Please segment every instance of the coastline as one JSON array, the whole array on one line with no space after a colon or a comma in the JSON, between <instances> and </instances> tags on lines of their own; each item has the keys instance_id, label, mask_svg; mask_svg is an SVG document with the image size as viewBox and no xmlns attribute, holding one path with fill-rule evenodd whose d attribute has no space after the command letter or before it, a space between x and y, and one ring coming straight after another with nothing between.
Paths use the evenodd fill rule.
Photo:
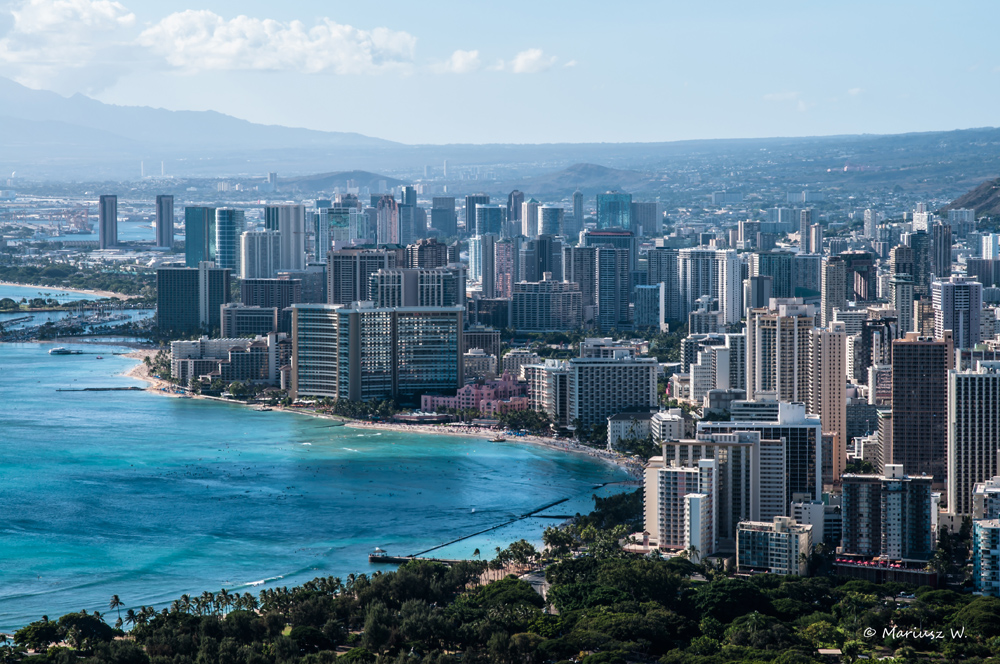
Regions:
<instances>
[{"instance_id":1,"label":"coastline","mask_svg":"<svg viewBox=\"0 0 1000 664\"><path fill-rule=\"evenodd\" d=\"M483 438L495 436L496 430L471 427L467 430L458 431L451 427L436 425L419 425L395 423L370 423L304 409L296 409L273 406L272 411L294 413L315 418L343 421L347 427L359 429L374 429L406 433ZM632 480L642 481L643 464L633 459L595 448L588 447L571 440L526 435L514 437L507 442L526 443L573 454L583 454L616 466L628 473ZM151 349L137 349L123 356L140 361L121 375L148 383L145 390L163 396L178 398L182 397L218 401L249 407L250 403L178 392L178 386L151 375L143 358L155 356L156 351Z\"/></svg>"},{"instance_id":2,"label":"coastline","mask_svg":"<svg viewBox=\"0 0 1000 664\"><path fill-rule=\"evenodd\" d=\"M41 291L75 293L100 296L102 298L116 298L124 300L132 299L138 296L129 295L101 290L85 289L62 287L54 287L5 281L0 281L0 285L30 288L35 288Z\"/></svg>"}]
</instances>

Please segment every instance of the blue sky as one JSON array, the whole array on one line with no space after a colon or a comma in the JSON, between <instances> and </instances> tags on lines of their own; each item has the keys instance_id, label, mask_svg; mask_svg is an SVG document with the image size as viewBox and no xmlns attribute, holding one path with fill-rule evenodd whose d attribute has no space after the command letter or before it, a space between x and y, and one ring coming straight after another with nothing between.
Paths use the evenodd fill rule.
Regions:
<instances>
[{"instance_id":1,"label":"blue sky","mask_svg":"<svg viewBox=\"0 0 1000 664\"><path fill-rule=\"evenodd\" d=\"M1000 100L1000 54L993 33L1000 9L994 2L602 2L550 0L491 2L359 2L194 0L187 2L116 0L0 0L0 73L28 85L67 94L82 93L110 103L219 111L257 122L361 133L409 143L482 143L604 142L924 131L996 125Z\"/></svg>"}]
</instances>

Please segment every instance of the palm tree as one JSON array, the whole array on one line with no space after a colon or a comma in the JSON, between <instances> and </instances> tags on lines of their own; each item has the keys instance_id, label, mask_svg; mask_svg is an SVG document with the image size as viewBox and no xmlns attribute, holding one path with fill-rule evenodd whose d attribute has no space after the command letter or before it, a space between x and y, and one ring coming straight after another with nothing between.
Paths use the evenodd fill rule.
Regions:
<instances>
[{"instance_id":1,"label":"palm tree","mask_svg":"<svg viewBox=\"0 0 1000 664\"><path fill-rule=\"evenodd\" d=\"M219 605L223 610L229 607L232 603L232 597L224 587L217 595L217 601Z\"/></svg>"},{"instance_id":2,"label":"palm tree","mask_svg":"<svg viewBox=\"0 0 1000 664\"><path fill-rule=\"evenodd\" d=\"M476 548L471 556L477 559L479 559L481 555L480 550L479 548Z\"/></svg>"},{"instance_id":3,"label":"palm tree","mask_svg":"<svg viewBox=\"0 0 1000 664\"><path fill-rule=\"evenodd\" d=\"M136 625L138 618L134 609L128 609L125 618L125 622L132 626Z\"/></svg>"},{"instance_id":4,"label":"palm tree","mask_svg":"<svg viewBox=\"0 0 1000 664\"><path fill-rule=\"evenodd\" d=\"M109 604L109 608L113 610L117 609L118 613L119 621L121 618L121 613L120 609L123 604L118 595L114 594L111 598Z\"/></svg>"}]
</instances>

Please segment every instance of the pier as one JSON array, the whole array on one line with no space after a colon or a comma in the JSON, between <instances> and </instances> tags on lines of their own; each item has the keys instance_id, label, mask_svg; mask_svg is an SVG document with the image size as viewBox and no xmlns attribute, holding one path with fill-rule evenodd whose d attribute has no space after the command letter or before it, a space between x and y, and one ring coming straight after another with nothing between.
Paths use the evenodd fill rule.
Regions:
<instances>
[{"instance_id":1,"label":"pier","mask_svg":"<svg viewBox=\"0 0 1000 664\"><path fill-rule=\"evenodd\" d=\"M56 392L95 392L118 391L144 391L144 388L135 386L131 386L127 387L101 387L79 388L57 388Z\"/></svg>"}]
</instances>

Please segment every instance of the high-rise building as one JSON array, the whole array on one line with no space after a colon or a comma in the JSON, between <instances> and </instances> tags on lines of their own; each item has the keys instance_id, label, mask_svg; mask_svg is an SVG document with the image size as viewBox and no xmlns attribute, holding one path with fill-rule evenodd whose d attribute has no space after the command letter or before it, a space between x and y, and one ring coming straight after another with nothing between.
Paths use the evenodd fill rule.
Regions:
<instances>
[{"instance_id":1,"label":"high-rise building","mask_svg":"<svg viewBox=\"0 0 1000 664\"><path fill-rule=\"evenodd\" d=\"M664 247L654 247L647 254L647 284L652 285L660 283L664 284L665 302L665 310L664 315L667 322L681 319L680 308L678 250Z\"/></svg>"},{"instance_id":2,"label":"high-rise building","mask_svg":"<svg viewBox=\"0 0 1000 664\"><path fill-rule=\"evenodd\" d=\"M769 276L773 277L772 288L772 297L783 299L793 297L793 253L785 251L770 251L768 252L757 252L750 255L749 270L749 276Z\"/></svg>"},{"instance_id":3,"label":"high-rise building","mask_svg":"<svg viewBox=\"0 0 1000 664\"><path fill-rule=\"evenodd\" d=\"M986 233L981 236L981 254L983 259L1000 259L1000 234L990 233Z\"/></svg>"},{"instance_id":4,"label":"high-rise building","mask_svg":"<svg viewBox=\"0 0 1000 664\"><path fill-rule=\"evenodd\" d=\"M932 280L933 268L933 236L925 231L918 231L902 235L905 243L912 249L912 268L907 273L914 277L915 287L915 293L927 297L930 293L930 284Z\"/></svg>"},{"instance_id":5,"label":"high-rise building","mask_svg":"<svg viewBox=\"0 0 1000 664\"><path fill-rule=\"evenodd\" d=\"M822 254L823 230L821 225L817 224L812 224L809 229L809 253L814 254Z\"/></svg>"},{"instance_id":6,"label":"high-rise building","mask_svg":"<svg viewBox=\"0 0 1000 664\"><path fill-rule=\"evenodd\" d=\"M540 281L544 273L551 272L554 279L559 280L563 279L562 256L562 243L555 236L544 234L538 236L534 239L518 242L517 281Z\"/></svg>"},{"instance_id":7,"label":"high-rise building","mask_svg":"<svg viewBox=\"0 0 1000 664\"><path fill-rule=\"evenodd\" d=\"M564 212L563 208L551 205L543 205L538 208L538 222L540 235L549 235L554 236L563 235Z\"/></svg>"},{"instance_id":8,"label":"high-rise building","mask_svg":"<svg viewBox=\"0 0 1000 664\"><path fill-rule=\"evenodd\" d=\"M631 217L631 207L632 199L631 194L613 191L597 195L597 229L619 229L637 232Z\"/></svg>"},{"instance_id":9,"label":"high-rise building","mask_svg":"<svg viewBox=\"0 0 1000 664\"><path fill-rule=\"evenodd\" d=\"M603 331L631 329L629 302L630 289L629 272L629 250L600 246L596 249L596 300L597 310L596 321L598 329Z\"/></svg>"},{"instance_id":10,"label":"high-rise building","mask_svg":"<svg viewBox=\"0 0 1000 664\"><path fill-rule=\"evenodd\" d=\"M973 520L972 543L973 572L972 577L974 593L994 597L1000 596L1000 576L996 573L1000 565L1000 520L994 519Z\"/></svg>"},{"instance_id":11,"label":"high-rise building","mask_svg":"<svg viewBox=\"0 0 1000 664\"><path fill-rule=\"evenodd\" d=\"M101 195L99 199L99 249L111 249L117 247L118 243L117 232L117 195Z\"/></svg>"},{"instance_id":12,"label":"high-rise building","mask_svg":"<svg viewBox=\"0 0 1000 664\"><path fill-rule=\"evenodd\" d=\"M461 334L464 308L460 307L414 307L388 308L376 307L370 302L360 302L347 306L298 304L293 307L292 328L293 349L291 371L291 395L295 398L306 396L363 401L388 399L403 396L411 397L425 392L457 389L463 385L462 348Z\"/></svg>"},{"instance_id":13,"label":"high-rise building","mask_svg":"<svg viewBox=\"0 0 1000 664\"><path fill-rule=\"evenodd\" d=\"M720 250L693 248L685 248L678 251L679 296L680 306L679 315L686 319L698 299L704 295L717 298L724 323L728 325L739 323L742 316L742 282L739 258L735 250Z\"/></svg>"},{"instance_id":14,"label":"high-rise building","mask_svg":"<svg viewBox=\"0 0 1000 664\"><path fill-rule=\"evenodd\" d=\"M847 444L848 440L846 378L847 371L846 350L846 335L843 323L831 322L828 327L811 329L810 334L809 363L809 391L806 405L807 411L820 416L824 434L829 433L834 434L830 467L832 472L830 477L824 479L824 483L835 483L844 471L847 459Z\"/></svg>"},{"instance_id":15,"label":"high-rise building","mask_svg":"<svg viewBox=\"0 0 1000 664\"><path fill-rule=\"evenodd\" d=\"M479 281L481 285L482 297L489 299L495 297L496 285L496 243L500 239L497 234L488 233L474 236L469 241L470 270L469 277L474 281Z\"/></svg>"},{"instance_id":16,"label":"high-rise building","mask_svg":"<svg viewBox=\"0 0 1000 664\"><path fill-rule=\"evenodd\" d=\"M883 443L883 458L907 468L912 475L932 475L936 484L944 486L946 466L948 371L953 368L954 357L952 333L946 330L942 339L922 337L918 332L910 332L904 338L892 341L892 439L888 450Z\"/></svg>"},{"instance_id":17,"label":"high-rise building","mask_svg":"<svg viewBox=\"0 0 1000 664\"><path fill-rule=\"evenodd\" d=\"M633 202L631 205L631 214L632 222L636 228L639 235L647 237L654 237L660 235L662 228L662 208L660 204L656 202Z\"/></svg>"},{"instance_id":18,"label":"high-rise building","mask_svg":"<svg viewBox=\"0 0 1000 664\"><path fill-rule=\"evenodd\" d=\"M946 281L934 281L931 285L935 324L934 322L935 337L943 338L945 330L952 330L956 348L965 349L973 348L981 340L981 329L980 320L983 307L983 286L980 282L970 281L961 276L954 276Z\"/></svg>"},{"instance_id":19,"label":"high-rise building","mask_svg":"<svg viewBox=\"0 0 1000 664\"><path fill-rule=\"evenodd\" d=\"M862 302L875 301L878 297L876 285L877 270L873 253L862 251L848 251L840 254L845 266L845 297L851 301Z\"/></svg>"},{"instance_id":20,"label":"high-rise building","mask_svg":"<svg viewBox=\"0 0 1000 664\"><path fill-rule=\"evenodd\" d=\"M522 203L521 220L521 234L529 238L536 237L539 233L538 216L538 212L540 204L536 199L532 198Z\"/></svg>"},{"instance_id":21,"label":"high-rise building","mask_svg":"<svg viewBox=\"0 0 1000 664\"><path fill-rule=\"evenodd\" d=\"M457 219L455 201L454 197L436 196L432 198L431 219L431 227L437 230L440 236L445 237L453 237L458 234L457 227Z\"/></svg>"},{"instance_id":22,"label":"high-rise building","mask_svg":"<svg viewBox=\"0 0 1000 664\"><path fill-rule=\"evenodd\" d=\"M369 249L346 249L329 251L327 262L327 303L332 304L349 304L356 301L370 301L370 275L381 269L388 269L397 267L397 253L393 251Z\"/></svg>"},{"instance_id":23,"label":"high-rise building","mask_svg":"<svg viewBox=\"0 0 1000 664\"><path fill-rule=\"evenodd\" d=\"M936 278L940 280L948 277L952 274L952 227L947 224L936 223L931 227L932 243L932 271Z\"/></svg>"},{"instance_id":24,"label":"high-rise building","mask_svg":"<svg viewBox=\"0 0 1000 664\"><path fill-rule=\"evenodd\" d=\"M914 258L913 249L907 245L898 245L890 251L889 265L891 274L904 274L911 275L911 279L914 272Z\"/></svg>"},{"instance_id":25,"label":"high-rise building","mask_svg":"<svg viewBox=\"0 0 1000 664\"><path fill-rule=\"evenodd\" d=\"M216 249L216 264L219 268L231 270L236 273L240 272L241 246L241 236L245 228L245 215L243 210L232 208L217 208L216 213L216 239L215 243Z\"/></svg>"},{"instance_id":26,"label":"high-rise building","mask_svg":"<svg viewBox=\"0 0 1000 664\"><path fill-rule=\"evenodd\" d=\"M811 305L804 305L800 299L779 300L775 299L768 309L755 309L750 311L747 323L747 400L754 400L760 392L774 392L781 402L806 402L810 391L809 366L810 332L815 324L815 311Z\"/></svg>"},{"instance_id":27,"label":"high-rise building","mask_svg":"<svg viewBox=\"0 0 1000 664\"><path fill-rule=\"evenodd\" d=\"M845 311L847 307L846 265L840 256L831 256L823 261L821 304L821 325L826 328L833 319L833 310L838 308Z\"/></svg>"},{"instance_id":28,"label":"high-rise building","mask_svg":"<svg viewBox=\"0 0 1000 664\"><path fill-rule=\"evenodd\" d=\"M492 234L496 235L498 239L509 235L506 231L506 208L500 205L482 204L477 204L475 210L475 234L481 236L487 234Z\"/></svg>"},{"instance_id":29,"label":"high-rise building","mask_svg":"<svg viewBox=\"0 0 1000 664\"><path fill-rule=\"evenodd\" d=\"M936 545L934 501L932 495L931 477L904 474L904 465L886 463L884 476L847 474L842 477L842 506L843 526L842 545L845 554L873 557L881 556L894 561L926 561L931 557Z\"/></svg>"},{"instance_id":30,"label":"high-rise building","mask_svg":"<svg viewBox=\"0 0 1000 664\"><path fill-rule=\"evenodd\" d=\"M455 265L453 266L431 269L409 268L380 269L370 276L370 297L377 307L436 307L465 306L465 266Z\"/></svg>"},{"instance_id":31,"label":"high-rise building","mask_svg":"<svg viewBox=\"0 0 1000 664\"><path fill-rule=\"evenodd\" d=\"M399 206L392 195L381 195L376 204L376 244L400 244L400 215Z\"/></svg>"},{"instance_id":32,"label":"high-rise building","mask_svg":"<svg viewBox=\"0 0 1000 664\"><path fill-rule=\"evenodd\" d=\"M216 253L216 209L211 207L185 207L185 243L186 267L195 268L202 262L215 260Z\"/></svg>"},{"instance_id":33,"label":"high-rise building","mask_svg":"<svg viewBox=\"0 0 1000 664\"><path fill-rule=\"evenodd\" d=\"M168 248L173 248L174 242L174 214L173 205L174 199L172 195L157 195L156 200L156 215L155 219L156 233L156 246Z\"/></svg>"},{"instance_id":34,"label":"high-rise building","mask_svg":"<svg viewBox=\"0 0 1000 664\"><path fill-rule=\"evenodd\" d=\"M269 205L264 208L265 220L265 229L278 231L281 235L282 269L287 270L301 270L305 268L306 260L306 238L305 209L303 205Z\"/></svg>"},{"instance_id":35,"label":"high-rise building","mask_svg":"<svg viewBox=\"0 0 1000 664\"><path fill-rule=\"evenodd\" d=\"M367 239L367 217L355 205L345 206L327 207L321 208L312 214L314 223L314 243L313 257L315 261L325 262L327 253L335 244L340 245L347 244L354 240Z\"/></svg>"},{"instance_id":36,"label":"high-rise building","mask_svg":"<svg viewBox=\"0 0 1000 664\"><path fill-rule=\"evenodd\" d=\"M984 288L1000 285L1000 259L991 259L967 258L966 265L966 273L969 280L977 281L982 284Z\"/></svg>"},{"instance_id":37,"label":"high-rise building","mask_svg":"<svg viewBox=\"0 0 1000 664\"><path fill-rule=\"evenodd\" d=\"M279 310L275 307L266 307L247 306L241 303L230 303L221 305L221 338L236 338L260 335L265 335L279 332Z\"/></svg>"},{"instance_id":38,"label":"high-rise building","mask_svg":"<svg viewBox=\"0 0 1000 664\"><path fill-rule=\"evenodd\" d=\"M799 214L799 241L800 251L804 253L809 253L809 230L813 223L813 210L810 208L801 210Z\"/></svg>"},{"instance_id":39,"label":"high-rise building","mask_svg":"<svg viewBox=\"0 0 1000 664\"><path fill-rule=\"evenodd\" d=\"M253 278L240 280L241 303L245 306L251 307L276 308L279 312L295 304L304 302L302 279Z\"/></svg>"},{"instance_id":40,"label":"high-rise building","mask_svg":"<svg viewBox=\"0 0 1000 664\"><path fill-rule=\"evenodd\" d=\"M407 267L430 269L447 266L449 262L448 257L447 246L434 238L420 240L413 244L408 245L406 249Z\"/></svg>"},{"instance_id":41,"label":"high-rise building","mask_svg":"<svg viewBox=\"0 0 1000 664\"><path fill-rule=\"evenodd\" d=\"M511 302L510 325L519 332L545 332L568 331L579 329L582 323L582 297L579 285L574 282L553 280L547 272L541 281L533 282L522 281L514 284Z\"/></svg>"},{"instance_id":42,"label":"high-rise building","mask_svg":"<svg viewBox=\"0 0 1000 664\"><path fill-rule=\"evenodd\" d=\"M657 400L656 392L658 363L655 358L635 357L628 351L617 351L610 358L579 357L569 360L568 398L570 422L577 422L583 427L606 424L607 418L618 413L636 410L651 410L656 408Z\"/></svg>"},{"instance_id":43,"label":"high-rise building","mask_svg":"<svg viewBox=\"0 0 1000 664\"><path fill-rule=\"evenodd\" d=\"M719 483L717 462L713 459L701 459L684 466L662 464L663 458L654 457L646 468L644 480L645 504L645 527L650 536L650 543L662 550L684 551L693 546L702 557L712 555L718 549L718 535L717 522Z\"/></svg>"},{"instance_id":44,"label":"high-rise building","mask_svg":"<svg viewBox=\"0 0 1000 664\"><path fill-rule=\"evenodd\" d=\"M729 434L746 431L759 433L762 441L783 441L785 464L785 495L782 505L786 511L796 493L807 495L812 499L820 499L822 491L822 437L819 417L806 414L805 404L776 402L777 413L771 415L772 419L735 419L731 421L702 421L697 424L697 433L699 438L703 435Z\"/></svg>"},{"instance_id":45,"label":"high-rise building","mask_svg":"<svg viewBox=\"0 0 1000 664\"><path fill-rule=\"evenodd\" d=\"M596 247L574 246L564 246L562 263L564 281L577 283L580 287L583 308L596 305L596 285L597 281L596 266Z\"/></svg>"},{"instance_id":46,"label":"high-rise building","mask_svg":"<svg viewBox=\"0 0 1000 664\"><path fill-rule=\"evenodd\" d=\"M157 300L156 325L162 334L187 335L200 331L211 331L219 328L221 306L229 302L230 288L230 270L215 267L214 263L204 261L196 268L161 268L157 270Z\"/></svg>"},{"instance_id":47,"label":"high-rise building","mask_svg":"<svg viewBox=\"0 0 1000 664\"><path fill-rule=\"evenodd\" d=\"M471 235L476 233L476 207L481 204L485 205L490 203L490 196L484 193L478 193L465 196L465 233Z\"/></svg>"},{"instance_id":48,"label":"high-rise building","mask_svg":"<svg viewBox=\"0 0 1000 664\"><path fill-rule=\"evenodd\" d=\"M864 211L864 232L865 236L873 239L877 238L878 213L870 208Z\"/></svg>"},{"instance_id":49,"label":"high-rise building","mask_svg":"<svg viewBox=\"0 0 1000 664\"><path fill-rule=\"evenodd\" d=\"M582 230L584 222L584 212L583 203L584 199L582 191L577 190L573 194L572 198L573 202L573 215L575 219L576 229Z\"/></svg>"},{"instance_id":50,"label":"high-rise building","mask_svg":"<svg viewBox=\"0 0 1000 664\"><path fill-rule=\"evenodd\" d=\"M740 573L764 573L802 576L806 575L808 566L805 558L811 554L813 545L813 526L809 524L800 524L788 516L775 516L771 522L747 521L739 522L737 534L737 568Z\"/></svg>"},{"instance_id":51,"label":"high-rise building","mask_svg":"<svg viewBox=\"0 0 1000 664\"><path fill-rule=\"evenodd\" d=\"M243 232L241 236L241 246L240 275L241 279L272 279L281 268L280 233L273 231L255 231Z\"/></svg>"},{"instance_id":52,"label":"high-rise building","mask_svg":"<svg viewBox=\"0 0 1000 664\"><path fill-rule=\"evenodd\" d=\"M515 189L508 195L507 202L507 218L509 223L515 225L520 233L521 217L525 196L523 192Z\"/></svg>"},{"instance_id":53,"label":"high-rise building","mask_svg":"<svg viewBox=\"0 0 1000 664\"><path fill-rule=\"evenodd\" d=\"M666 310L665 301L665 286L662 282L654 285L637 286L635 290L634 317L633 325L637 329L652 329L662 332L667 332L667 321L665 317Z\"/></svg>"},{"instance_id":54,"label":"high-rise building","mask_svg":"<svg viewBox=\"0 0 1000 664\"><path fill-rule=\"evenodd\" d=\"M891 276L889 283L889 303L897 314L899 335L903 335L914 330L914 283L910 275L905 273L898 273Z\"/></svg>"},{"instance_id":55,"label":"high-rise building","mask_svg":"<svg viewBox=\"0 0 1000 664\"><path fill-rule=\"evenodd\" d=\"M1000 438L1000 362L979 361L975 369L964 371L949 371L948 378L947 506L950 514L973 515L974 490L977 484L987 482L1000 474L998 462L998 442ZM975 518L985 518L980 514Z\"/></svg>"}]
</instances>

